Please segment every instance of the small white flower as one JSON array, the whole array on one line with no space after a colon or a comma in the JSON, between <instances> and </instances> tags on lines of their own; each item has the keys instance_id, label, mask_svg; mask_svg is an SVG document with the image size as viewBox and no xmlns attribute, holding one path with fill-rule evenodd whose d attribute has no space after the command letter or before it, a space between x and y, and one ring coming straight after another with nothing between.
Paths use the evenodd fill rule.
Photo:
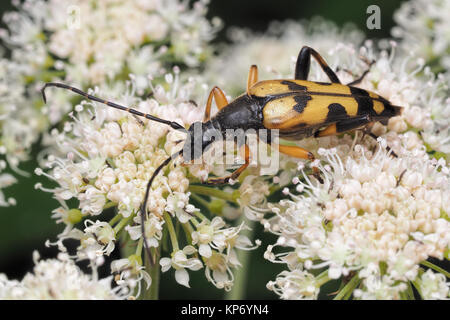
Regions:
<instances>
[{"instance_id":1,"label":"small white flower","mask_svg":"<svg viewBox=\"0 0 450 320\"><path fill-rule=\"evenodd\" d=\"M171 213L175 215L181 223L187 223L192 216L193 212L188 206L189 194L175 192L167 197L167 204L165 208L166 211Z\"/></svg>"},{"instance_id":2,"label":"small white flower","mask_svg":"<svg viewBox=\"0 0 450 320\"><path fill-rule=\"evenodd\" d=\"M308 300L312 299L316 299L319 293L320 284L318 285L316 278L309 272L296 269L291 271L282 271L277 277L275 281L272 281L267 284L267 288L273 291L280 296L280 298L287 300L297 300L304 299Z\"/></svg>"},{"instance_id":3,"label":"small white flower","mask_svg":"<svg viewBox=\"0 0 450 320\"><path fill-rule=\"evenodd\" d=\"M449 286L447 282L446 284L446 279L445 275L439 273L435 273L430 270L425 271L420 278L420 293L423 299L430 299L434 300L439 299L449 299Z\"/></svg>"},{"instance_id":4,"label":"small white flower","mask_svg":"<svg viewBox=\"0 0 450 320\"><path fill-rule=\"evenodd\" d=\"M38 300L79 300L96 299L100 300L109 299L123 299L128 296L116 288L112 289L112 276L102 279L97 279L97 271L95 268L92 275L83 273L67 255L60 253L57 259L39 260L38 255L34 254L35 267L34 268L34 273L28 273L21 281L13 280L8 280L4 274L0 274L0 299L5 300L23 300L27 299Z\"/></svg>"},{"instance_id":5,"label":"small white flower","mask_svg":"<svg viewBox=\"0 0 450 320\"><path fill-rule=\"evenodd\" d=\"M145 268L142 264L142 260L140 256L132 255L126 258L115 260L111 263L111 273L116 274L115 281L120 288L124 291L128 290L131 295L137 286L137 290L134 296L139 297L142 289L141 284L143 279L146 285L146 291L151 286L152 280L149 274L145 270Z\"/></svg>"},{"instance_id":6,"label":"small white flower","mask_svg":"<svg viewBox=\"0 0 450 320\"><path fill-rule=\"evenodd\" d=\"M176 251L172 253L172 258L167 258L165 257L160 259L160 263L162 272L167 272L172 266L175 270L175 278L178 283L189 288L189 275L186 269L189 269L193 271L196 271L202 268L203 266L202 262L196 258L189 258L186 256L191 255L195 252L195 248L191 246L187 246L180 250Z\"/></svg>"}]
</instances>

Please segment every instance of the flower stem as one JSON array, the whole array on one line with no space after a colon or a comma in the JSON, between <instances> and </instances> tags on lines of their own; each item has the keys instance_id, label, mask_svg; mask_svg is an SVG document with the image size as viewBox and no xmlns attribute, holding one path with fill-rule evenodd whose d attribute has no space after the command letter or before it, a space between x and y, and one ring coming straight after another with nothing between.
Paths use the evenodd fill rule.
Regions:
<instances>
[{"instance_id":1,"label":"flower stem","mask_svg":"<svg viewBox=\"0 0 450 320\"><path fill-rule=\"evenodd\" d=\"M420 279L416 279L418 280L412 281L411 282L415 288L418 292L421 297L423 297L420 286Z\"/></svg>"},{"instance_id":2,"label":"flower stem","mask_svg":"<svg viewBox=\"0 0 450 320\"><path fill-rule=\"evenodd\" d=\"M448 278L450 278L450 273L436 265L430 262L425 260L426 261L421 262L422 265L434 270L445 275Z\"/></svg>"},{"instance_id":3,"label":"flower stem","mask_svg":"<svg viewBox=\"0 0 450 320\"><path fill-rule=\"evenodd\" d=\"M209 219L202 214L201 212L197 211L194 213L201 221L205 221L209 223Z\"/></svg>"},{"instance_id":4,"label":"flower stem","mask_svg":"<svg viewBox=\"0 0 450 320\"><path fill-rule=\"evenodd\" d=\"M406 292L409 300L415 300L414 293L412 287L411 282L408 282L408 287Z\"/></svg>"},{"instance_id":5,"label":"flower stem","mask_svg":"<svg viewBox=\"0 0 450 320\"><path fill-rule=\"evenodd\" d=\"M191 185L189 186L189 190L193 193L210 196L218 198L235 203L236 203L236 199L234 195L224 191L214 188L207 187L205 186L195 185Z\"/></svg>"},{"instance_id":6,"label":"flower stem","mask_svg":"<svg viewBox=\"0 0 450 320\"><path fill-rule=\"evenodd\" d=\"M204 209L208 209L209 207L209 202L208 202L202 198L200 197L196 194L192 193L191 196L194 200L198 202L206 208Z\"/></svg>"},{"instance_id":7,"label":"flower stem","mask_svg":"<svg viewBox=\"0 0 450 320\"><path fill-rule=\"evenodd\" d=\"M152 282L150 288L144 292L143 299L146 300L158 300L159 296L160 271L160 264L159 266L160 255L157 249L153 249L151 254L155 257L154 258L155 263L152 265L149 263L147 254L146 256L145 254L147 262L145 263L146 269L146 270L149 274L152 280Z\"/></svg>"},{"instance_id":8,"label":"flower stem","mask_svg":"<svg viewBox=\"0 0 450 320\"><path fill-rule=\"evenodd\" d=\"M138 244L136 248L135 254L138 256L141 256L143 245L143 239L142 236L139 240Z\"/></svg>"},{"instance_id":9,"label":"flower stem","mask_svg":"<svg viewBox=\"0 0 450 320\"><path fill-rule=\"evenodd\" d=\"M339 291L339 292L333 300L336 300L349 299L349 298L353 291L357 286L359 284L360 280L357 274Z\"/></svg>"},{"instance_id":10,"label":"flower stem","mask_svg":"<svg viewBox=\"0 0 450 320\"><path fill-rule=\"evenodd\" d=\"M124 226L126 226L130 220L134 217L135 214L131 214L130 216L122 219L114 228L115 235L116 234L118 234Z\"/></svg>"},{"instance_id":11,"label":"flower stem","mask_svg":"<svg viewBox=\"0 0 450 320\"><path fill-rule=\"evenodd\" d=\"M316 284L319 288L320 287L331 280L328 275L328 269L326 269L326 270L319 274L316 278Z\"/></svg>"},{"instance_id":12,"label":"flower stem","mask_svg":"<svg viewBox=\"0 0 450 320\"><path fill-rule=\"evenodd\" d=\"M172 220L168 212L164 212L164 219L166 223L171 241L173 251L178 251L179 249L177 237Z\"/></svg>"},{"instance_id":13,"label":"flower stem","mask_svg":"<svg viewBox=\"0 0 450 320\"><path fill-rule=\"evenodd\" d=\"M121 214L117 214L109 221L109 225L112 226L119 220L122 218L123 218Z\"/></svg>"},{"instance_id":14,"label":"flower stem","mask_svg":"<svg viewBox=\"0 0 450 320\"><path fill-rule=\"evenodd\" d=\"M103 206L103 210L116 206L117 206L117 203L111 201L107 203L106 203L104 207Z\"/></svg>"},{"instance_id":15,"label":"flower stem","mask_svg":"<svg viewBox=\"0 0 450 320\"><path fill-rule=\"evenodd\" d=\"M188 244L192 244L192 236L191 236L194 231L192 227L189 222L182 224L183 229L185 233Z\"/></svg>"},{"instance_id":16,"label":"flower stem","mask_svg":"<svg viewBox=\"0 0 450 320\"><path fill-rule=\"evenodd\" d=\"M246 290L247 288L248 272L250 269L250 263L251 251L245 250L239 250L237 253L238 258L241 265L237 270L234 275L235 277L233 286L231 290L225 294L225 299L230 300L241 300L245 298ZM245 217L246 216L242 214L236 224L240 225L244 220L251 229L252 230L247 230L242 234L247 236L253 242L254 234L254 226L255 222L250 220L246 221Z\"/></svg>"}]
</instances>

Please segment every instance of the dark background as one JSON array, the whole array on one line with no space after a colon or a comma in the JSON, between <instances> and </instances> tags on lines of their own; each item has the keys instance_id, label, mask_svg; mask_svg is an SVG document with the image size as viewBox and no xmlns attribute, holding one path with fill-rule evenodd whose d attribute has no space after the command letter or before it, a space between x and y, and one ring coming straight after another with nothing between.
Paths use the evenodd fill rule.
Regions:
<instances>
[{"instance_id":1,"label":"dark background","mask_svg":"<svg viewBox=\"0 0 450 320\"><path fill-rule=\"evenodd\" d=\"M370 38L382 38L390 36L390 31L394 24L392 17L393 13L401 4L401 0L381 1L363 0L317 1L262 0L256 1L232 0L211 0L208 17L218 16L222 19L226 27L233 26L246 27L258 31L265 31L271 21L290 19L297 20L310 18L314 16L321 16L334 22L338 25L342 25L347 22L352 22ZM9 278L22 278L26 272L32 269L32 252L37 249L43 257L55 257L56 250L43 247L46 239L54 241L58 233L62 231L63 226L55 224L54 220L50 218L52 210L59 206L48 194L34 188L35 183L41 181L46 187L51 184L44 179L33 175L29 178L19 177L19 182L6 190L6 197L14 196L18 205L6 208L0 208L0 273L6 273ZM272 299L278 297L265 288L265 284L281 271L280 266L268 262L262 258L265 247L270 243L274 243L275 238L269 235L264 235L262 248L253 252L249 271L247 299ZM160 297L164 299L219 299L223 297L223 291L217 289L206 281L203 271L191 272L191 290L175 284L173 270L162 275ZM370 30L366 29L367 7L375 3L381 8L381 30ZM31 173L38 164L32 160L21 165L22 169ZM10 2L2 0L0 4L0 16L4 12L12 9ZM216 41L226 41L226 30L222 30ZM33 155L37 154L40 147L36 146ZM258 225L259 234L263 233Z\"/></svg>"}]
</instances>

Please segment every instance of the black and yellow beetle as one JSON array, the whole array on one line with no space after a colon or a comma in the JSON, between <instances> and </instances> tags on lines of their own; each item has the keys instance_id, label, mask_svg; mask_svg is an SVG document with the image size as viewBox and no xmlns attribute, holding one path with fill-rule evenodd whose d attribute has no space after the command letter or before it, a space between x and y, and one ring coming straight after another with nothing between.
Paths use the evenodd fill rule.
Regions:
<instances>
[{"instance_id":1,"label":"black and yellow beetle","mask_svg":"<svg viewBox=\"0 0 450 320\"><path fill-rule=\"evenodd\" d=\"M288 140L299 140L309 136L321 137L366 127L376 122L386 123L390 118L400 114L402 108L394 105L379 95L353 86L361 81L368 71L364 72L360 78L344 86L321 56L312 48L305 46L300 50L295 69L295 79L289 79L258 81L258 71L255 65L251 66L248 78L246 92L229 103L223 91L217 87L212 88L208 98L203 122L192 124L187 130L178 123L163 119L95 97L73 87L58 83L47 83L41 91L45 102L45 88L52 86L68 89L91 100L103 103L114 108L120 109L142 117L168 125L175 129L187 132L187 138L184 143L190 145L191 154L183 154L183 149L165 160L155 171L148 183L144 200L141 209L142 217L145 222L148 195L152 182L164 166L181 154L187 163L202 154L194 154L194 148L200 146L203 152L213 141L212 137L227 137L225 133L227 129L257 130L264 129L279 129L279 137ZM280 152L297 158L314 160L314 154L298 146L273 145L269 138L266 142L278 148ZM307 81L312 55L330 79L330 83ZM235 179L249 166L249 146L243 143L245 163L227 177L211 179L206 183L226 183L231 179ZM210 114L213 97L219 110L217 114L211 119ZM201 135L194 133L194 128L201 125ZM377 137L369 133L373 137Z\"/></svg>"}]
</instances>

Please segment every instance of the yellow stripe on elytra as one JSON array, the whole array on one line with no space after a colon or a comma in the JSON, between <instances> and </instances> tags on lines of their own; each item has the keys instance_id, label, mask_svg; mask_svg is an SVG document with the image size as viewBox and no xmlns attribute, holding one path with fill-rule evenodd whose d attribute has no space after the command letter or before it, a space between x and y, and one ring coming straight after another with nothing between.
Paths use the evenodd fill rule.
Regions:
<instances>
[{"instance_id":1,"label":"yellow stripe on elytra","mask_svg":"<svg viewBox=\"0 0 450 320\"><path fill-rule=\"evenodd\" d=\"M320 83L303 80L292 80L282 79L280 80L271 80L261 81L252 86L249 90L249 94L260 97L278 95L297 91L289 88L289 84L286 82L289 82L306 88L306 92L314 92L332 94L341 94L352 95L349 87L345 85L332 83L331 84L327 83Z\"/></svg>"},{"instance_id":2,"label":"yellow stripe on elytra","mask_svg":"<svg viewBox=\"0 0 450 320\"><path fill-rule=\"evenodd\" d=\"M314 82L306 81L302 81L304 82L306 87L307 87L308 92L316 92L320 93L337 94L342 94L351 95L351 92L349 87L345 85L333 83L331 84L323 84Z\"/></svg>"},{"instance_id":3,"label":"yellow stripe on elytra","mask_svg":"<svg viewBox=\"0 0 450 320\"><path fill-rule=\"evenodd\" d=\"M368 91L369 96L372 98L380 98L380 96L373 92L366 90L367 93Z\"/></svg>"},{"instance_id":4,"label":"yellow stripe on elytra","mask_svg":"<svg viewBox=\"0 0 450 320\"><path fill-rule=\"evenodd\" d=\"M375 100L373 100L373 108L376 113L379 114L383 112L385 108L383 103L379 101Z\"/></svg>"},{"instance_id":5,"label":"yellow stripe on elytra","mask_svg":"<svg viewBox=\"0 0 450 320\"><path fill-rule=\"evenodd\" d=\"M383 103L381 101L377 100L373 100L373 108L376 113L379 114L384 111L385 108ZM373 92L369 91L367 91L369 95L372 99L380 99L380 96L377 94Z\"/></svg>"},{"instance_id":6,"label":"yellow stripe on elytra","mask_svg":"<svg viewBox=\"0 0 450 320\"><path fill-rule=\"evenodd\" d=\"M290 96L277 99L271 101L266 104L263 110L263 114L264 120L263 125L269 129L289 129L300 124L310 125L325 124L332 122L332 119L327 119L329 111L329 106L334 103L339 103L345 110L348 116L351 117L356 116L358 111L358 104L354 98L350 97L341 97L338 99L332 96L323 96L313 95L310 100L308 100L302 112L300 113L293 108L297 105L294 96Z\"/></svg>"}]
</instances>

